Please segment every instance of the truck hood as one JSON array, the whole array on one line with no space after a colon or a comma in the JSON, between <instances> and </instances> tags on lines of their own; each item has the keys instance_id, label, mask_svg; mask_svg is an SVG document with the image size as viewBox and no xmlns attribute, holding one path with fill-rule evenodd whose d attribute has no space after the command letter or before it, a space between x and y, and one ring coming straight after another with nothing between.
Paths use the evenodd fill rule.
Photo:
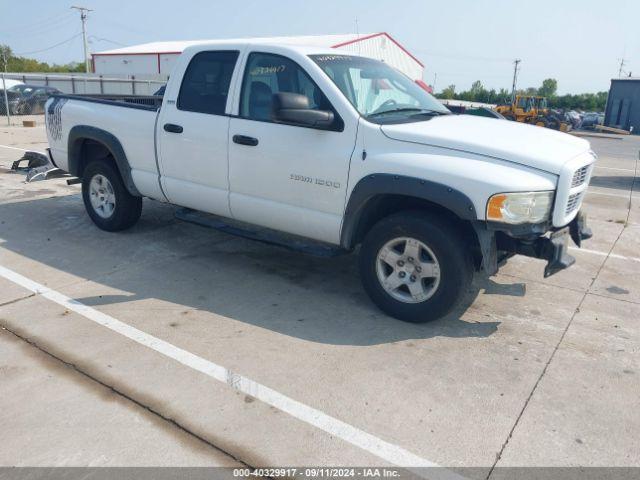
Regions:
<instances>
[{"instance_id":1,"label":"truck hood","mask_svg":"<svg viewBox=\"0 0 640 480\"><path fill-rule=\"evenodd\" d=\"M381 129L385 136L396 140L462 151L502 159L555 174L559 174L563 164L590 149L589 142L574 136L549 129L506 120L486 118L469 115L447 115L435 117L427 121L388 125L382 125Z\"/></svg>"}]
</instances>

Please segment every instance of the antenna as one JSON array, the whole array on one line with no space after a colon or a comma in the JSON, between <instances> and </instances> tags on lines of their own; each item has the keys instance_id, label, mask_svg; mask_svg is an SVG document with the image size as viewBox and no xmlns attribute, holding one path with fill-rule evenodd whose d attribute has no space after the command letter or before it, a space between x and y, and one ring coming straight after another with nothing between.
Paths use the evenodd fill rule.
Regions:
<instances>
[{"instance_id":1,"label":"antenna","mask_svg":"<svg viewBox=\"0 0 640 480\"><path fill-rule=\"evenodd\" d=\"M625 60L626 59L622 58L620 60L619 72L618 73L618 78L621 78L623 73L623 68L625 65Z\"/></svg>"}]
</instances>

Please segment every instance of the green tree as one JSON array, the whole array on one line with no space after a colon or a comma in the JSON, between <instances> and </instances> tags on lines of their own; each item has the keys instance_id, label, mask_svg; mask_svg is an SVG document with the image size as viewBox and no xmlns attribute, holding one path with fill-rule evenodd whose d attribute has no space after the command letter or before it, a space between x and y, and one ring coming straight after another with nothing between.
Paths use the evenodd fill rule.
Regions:
<instances>
[{"instance_id":1,"label":"green tree","mask_svg":"<svg viewBox=\"0 0 640 480\"><path fill-rule=\"evenodd\" d=\"M538 90L538 95L550 98L555 96L557 91L557 80L552 78L548 78L543 81L541 86Z\"/></svg>"},{"instance_id":2,"label":"green tree","mask_svg":"<svg viewBox=\"0 0 640 480\"><path fill-rule=\"evenodd\" d=\"M455 89L456 89L455 85L450 85L447 87L440 93L439 98L446 99L452 99L456 98L456 96Z\"/></svg>"},{"instance_id":3,"label":"green tree","mask_svg":"<svg viewBox=\"0 0 640 480\"><path fill-rule=\"evenodd\" d=\"M68 64L62 65L55 64L51 65L45 62L40 62L34 59L27 58L14 55L10 47L6 45L0 45L0 66L3 71L14 72L23 72L27 73L34 72L42 73L65 72L84 72L84 63L72 62Z\"/></svg>"},{"instance_id":4,"label":"green tree","mask_svg":"<svg viewBox=\"0 0 640 480\"><path fill-rule=\"evenodd\" d=\"M481 81L477 80L472 84L470 92L474 95L476 96L481 94L484 90L484 88Z\"/></svg>"},{"instance_id":5,"label":"green tree","mask_svg":"<svg viewBox=\"0 0 640 480\"><path fill-rule=\"evenodd\" d=\"M10 47L6 45L0 45L0 69L2 69L2 71L8 71L8 63L9 59L13 56L12 51Z\"/></svg>"},{"instance_id":6,"label":"green tree","mask_svg":"<svg viewBox=\"0 0 640 480\"><path fill-rule=\"evenodd\" d=\"M537 95L546 96L550 107L556 109L570 110L603 111L606 105L607 95L606 91L590 93L557 95L557 79L545 79L540 88L530 87L516 91L522 95ZM483 86L481 80L476 80L472 85L470 89L466 91L456 92L456 85L451 85L442 90L436 97L443 99L454 99L495 104L511 104L511 91L502 87L497 93L494 89L488 90Z\"/></svg>"}]
</instances>

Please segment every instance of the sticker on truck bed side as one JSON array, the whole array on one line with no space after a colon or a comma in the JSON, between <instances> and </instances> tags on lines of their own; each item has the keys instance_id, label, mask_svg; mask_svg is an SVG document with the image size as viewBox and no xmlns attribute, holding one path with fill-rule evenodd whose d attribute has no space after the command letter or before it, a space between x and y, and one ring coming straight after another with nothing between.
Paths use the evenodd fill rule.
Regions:
<instances>
[{"instance_id":1,"label":"sticker on truck bed side","mask_svg":"<svg viewBox=\"0 0 640 480\"><path fill-rule=\"evenodd\" d=\"M62 124L61 113L63 106L67 103L67 98L61 98L55 97L47 109L46 124L47 129L50 134L52 139L58 141L62 139Z\"/></svg>"}]
</instances>

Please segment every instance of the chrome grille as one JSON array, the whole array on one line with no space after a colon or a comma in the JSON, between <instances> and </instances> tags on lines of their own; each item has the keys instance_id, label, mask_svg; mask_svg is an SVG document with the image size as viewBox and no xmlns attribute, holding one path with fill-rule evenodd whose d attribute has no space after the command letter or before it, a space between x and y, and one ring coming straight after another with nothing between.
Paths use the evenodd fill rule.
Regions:
<instances>
[{"instance_id":1,"label":"chrome grille","mask_svg":"<svg viewBox=\"0 0 640 480\"><path fill-rule=\"evenodd\" d=\"M571 188L577 187L583 184L585 181L587 177L589 168L589 164L585 166L580 168L576 170L573 176L571 184Z\"/></svg>"},{"instance_id":2,"label":"chrome grille","mask_svg":"<svg viewBox=\"0 0 640 480\"><path fill-rule=\"evenodd\" d=\"M570 195L568 199L565 212L567 215L574 211L580 204L580 201L582 196L582 192L578 192L580 193L575 193Z\"/></svg>"}]
</instances>

